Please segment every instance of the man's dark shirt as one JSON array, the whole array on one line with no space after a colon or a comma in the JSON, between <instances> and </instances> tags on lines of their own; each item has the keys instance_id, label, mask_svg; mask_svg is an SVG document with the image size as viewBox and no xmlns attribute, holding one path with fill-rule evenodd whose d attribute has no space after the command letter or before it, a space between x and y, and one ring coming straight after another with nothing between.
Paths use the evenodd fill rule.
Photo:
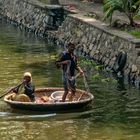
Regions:
<instances>
[{"instance_id":1,"label":"man's dark shirt","mask_svg":"<svg viewBox=\"0 0 140 140\"><path fill-rule=\"evenodd\" d=\"M72 55L67 51L65 51L61 54L59 62L66 61L66 60L70 60L71 61L70 70L70 75L73 76L74 76L75 72L75 68L76 70L78 66L77 62L77 58L74 54L74 56L70 56ZM63 64L62 67L63 71L66 72L67 70L67 64Z\"/></svg>"},{"instance_id":2,"label":"man's dark shirt","mask_svg":"<svg viewBox=\"0 0 140 140\"><path fill-rule=\"evenodd\" d=\"M35 87L32 83L29 83L23 86L24 90L24 94L25 94L32 100L34 100L35 96L34 97ZM19 90L22 85L21 85L15 89L14 90L15 93L19 93Z\"/></svg>"}]
</instances>

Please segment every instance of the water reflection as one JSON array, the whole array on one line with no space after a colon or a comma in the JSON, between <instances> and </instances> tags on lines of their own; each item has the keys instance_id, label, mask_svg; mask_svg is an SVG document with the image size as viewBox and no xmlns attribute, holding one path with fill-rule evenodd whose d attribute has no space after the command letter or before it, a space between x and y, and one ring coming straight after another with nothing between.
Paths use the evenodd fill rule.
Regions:
<instances>
[{"instance_id":1,"label":"water reflection","mask_svg":"<svg viewBox=\"0 0 140 140\"><path fill-rule=\"evenodd\" d=\"M125 91L127 89L125 87L124 76L120 77L116 77L117 81L117 89L120 91Z\"/></svg>"},{"instance_id":2,"label":"water reflection","mask_svg":"<svg viewBox=\"0 0 140 140\"><path fill-rule=\"evenodd\" d=\"M57 140L64 139L71 140L75 139L78 140L82 140L80 139L87 140L85 139L91 140L96 139L94 140L105 139L113 140L126 139L130 140L133 139L138 140L139 136L138 129L136 129L139 125L131 126L131 130L129 125L125 126L121 124L108 124L104 125L103 123L92 123L92 121L87 119L66 119L68 120L60 121L50 121L52 120L44 121L36 121L36 123L31 122L33 121L28 122L24 121L25 122L18 122L12 121L3 123L3 125L8 126L6 127L0 127L1 131L0 131L2 138L11 139L9 138L20 139L30 139L43 140L50 139ZM132 134L133 130L133 128L135 128L136 132Z\"/></svg>"}]
</instances>

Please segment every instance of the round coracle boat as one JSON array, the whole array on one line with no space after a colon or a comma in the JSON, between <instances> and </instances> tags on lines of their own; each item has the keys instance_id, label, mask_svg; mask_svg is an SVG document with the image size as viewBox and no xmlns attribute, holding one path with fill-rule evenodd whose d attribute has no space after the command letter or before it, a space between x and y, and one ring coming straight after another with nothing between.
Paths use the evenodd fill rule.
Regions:
<instances>
[{"instance_id":1,"label":"round coracle boat","mask_svg":"<svg viewBox=\"0 0 140 140\"><path fill-rule=\"evenodd\" d=\"M54 88L50 87L48 88L39 88L35 90L35 100L36 101L32 102L28 100L13 100L13 93L11 93L7 95L4 97L4 101L11 106L11 108L19 109L24 110L41 111L66 111L75 109L79 109L85 107L90 104L94 97L91 93L87 93L86 91L78 89L77 88L76 93L73 99L73 101L69 101L69 99L70 91L66 98L65 102L61 102L62 96L64 92L63 88Z\"/></svg>"}]
</instances>

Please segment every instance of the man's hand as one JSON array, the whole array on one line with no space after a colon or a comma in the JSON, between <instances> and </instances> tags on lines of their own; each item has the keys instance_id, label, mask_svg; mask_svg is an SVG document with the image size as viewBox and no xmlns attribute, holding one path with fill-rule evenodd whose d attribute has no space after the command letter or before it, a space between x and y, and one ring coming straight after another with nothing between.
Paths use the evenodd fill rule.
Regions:
<instances>
[{"instance_id":1,"label":"man's hand","mask_svg":"<svg viewBox=\"0 0 140 140\"><path fill-rule=\"evenodd\" d=\"M71 64L71 61L70 60L66 60L59 63L63 64Z\"/></svg>"},{"instance_id":2,"label":"man's hand","mask_svg":"<svg viewBox=\"0 0 140 140\"><path fill-rule=\"evenodd\" d=\"M81 69L79 72L80 72L80 76L81 74L83 77L84 73Z\"/></svg>"},{"instance_id":3,"label":"man's hand","mask_svg":"<svg viewBox=\"0 0 140 140\"><path fill-rule=\"evenodd\" d=\"M55 64L57 68L60 68L61 66L61 62L57 61L56 60Z\"/></svg>"},{"instance_id":4,"label":"man's hand","mask_svg":"<svg viewBox=\"0 0 140 140\"><path fill-rule=\"evenodd\" d=\"M83 70L79 67L78 66L78 70L81 76L85 75L84 74Z\"/></svg>"},{"instance_id":5,"label":"man's hand","mask_svg":"<svg viewBox=\"0 0 140 140\"><path fill-rule=\"evenodd\" d=\"M15 92L16 94L17 91L15 87L13 87L8 91L11 92Z\"/></svg>"}]
</instances>

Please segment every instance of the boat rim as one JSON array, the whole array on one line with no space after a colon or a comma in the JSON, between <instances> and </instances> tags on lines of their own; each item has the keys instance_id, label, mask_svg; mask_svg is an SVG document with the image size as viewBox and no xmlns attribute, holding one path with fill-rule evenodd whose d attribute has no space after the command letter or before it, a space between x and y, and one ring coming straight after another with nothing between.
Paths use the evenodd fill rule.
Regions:
<instances>
[{"instance_id":1,"label":"boat rim","mask_svg":"<svg viewBox=\"0 0 140 140\"><path fill-rule=\"evenodd\" d=\"M43 105L41 106L46 105L51 105L49 106L53 105L57 105L70 104L78 104L90 101L94 99L94 97L91 93L87 93L89 96L89 98L82 100L78 101L74 101L70 102L71 101L63 102L59 102L47 103L41 104L43 103L30 102L26 102L14 101L6 99L10 96L11 96L12 92L11 94L9 94L4 97L4 101L11 104L17 104L32 105ZM62 92L63 88L53 87L48 87L46 88L38 88L34 91L36 92L40 90L45 90L50 89L61 90ZM78 89L76 90L86 92L84 90Z\"/></svg>"}]
</instances>

